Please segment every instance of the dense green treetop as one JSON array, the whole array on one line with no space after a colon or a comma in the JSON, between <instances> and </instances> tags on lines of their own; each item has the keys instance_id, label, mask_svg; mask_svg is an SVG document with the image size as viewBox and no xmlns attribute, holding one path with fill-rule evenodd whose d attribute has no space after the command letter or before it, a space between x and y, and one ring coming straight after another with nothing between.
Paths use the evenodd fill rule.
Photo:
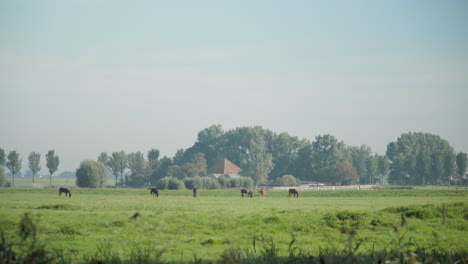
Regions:
<instances>
[{"instance_id":1,"label":"dense green treetop","mask_svg":"<svg viewBox=\"0 0 468 264\"><path fill-rule=\"evenodd\" d=\"M391 171L389 181L396 184L433 184L435 185L447 183L450 175L455 171L455 152L448 142L437 135L426 133L414 133L410 132L401 135L396 142L390 142L387 147L387 155L392 162L391 167Z\"/></svg>"}]
</instances>

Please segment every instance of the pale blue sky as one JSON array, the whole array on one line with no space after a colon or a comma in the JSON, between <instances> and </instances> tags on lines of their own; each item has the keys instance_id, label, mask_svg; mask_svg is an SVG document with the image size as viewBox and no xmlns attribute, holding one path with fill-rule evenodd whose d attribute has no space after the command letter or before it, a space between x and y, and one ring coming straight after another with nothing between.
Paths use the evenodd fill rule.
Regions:
<instances>
[{"instance_id":1,"label":"pale blue sky","mask_svg":"<svg viewBox=\"0 0 468 264\"><path fill-rule=\"evenodd\" d=\"M223 1L0 1L0 147L7 151L19 150L23 159L23 168L27 167L27 156L32 150L44 154L53 148L62 159L60 170L75 170L83 159L95 159L101 151L146 151L152 148L159 148L163 155L172 156L177 149L191 147L199 131L213 124L221 124L225 130L241 126L261 125L265 128L312 140L318 135L330 133L349 145L367 144L377 153L384 154L388 142L409 131L434 133L449 141L456 151L468 152L468 25L468 1L458 1Z\"/></svg>"}]
</instances>

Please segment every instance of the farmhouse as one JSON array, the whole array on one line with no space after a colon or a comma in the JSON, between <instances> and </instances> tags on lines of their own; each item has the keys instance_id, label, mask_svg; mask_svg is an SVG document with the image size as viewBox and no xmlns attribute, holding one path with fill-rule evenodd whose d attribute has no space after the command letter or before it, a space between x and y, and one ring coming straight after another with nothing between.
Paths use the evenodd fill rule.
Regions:
<instances>
[{"instance_id":1,"label":"farmhouse","mask_svg":"<svg viewBox=\"0 0 468 264\"><path fill-rule=\"evenodd\" d=\"M242 169L232 162L225 158L208 169L207 172L208 174L213 176L217 178L222 175L233 178L240 177L239 173L243 170Z\"/></svg>"}]
</instances>

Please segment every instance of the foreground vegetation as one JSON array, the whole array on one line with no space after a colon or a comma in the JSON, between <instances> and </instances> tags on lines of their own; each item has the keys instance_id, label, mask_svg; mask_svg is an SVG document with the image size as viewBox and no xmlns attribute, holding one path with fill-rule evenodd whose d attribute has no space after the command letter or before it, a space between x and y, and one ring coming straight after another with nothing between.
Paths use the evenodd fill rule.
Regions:
<instances>
[{"instance_id":1,"label":"foreground vegetation","mask_svg":"<svg viewBox=\"0 0 468 264\"><path fill-rule=\"evenodd\" d=\"M191 191L161 191L159 198L150 197L148 190L136 189L72 189L72 198L59 197L55 188L0 189L0 228L2 232L1 252L16 253L16 259L25 260L32 255L43 262L54 259L60 262L84 263L100 261L107 263L147 262L158 263L209 263L213 262L232 263L372 263L392 261L412 263L416 261L428 263L468 263L468 215L467 190L397 190L351 191L302 191L300 199L288 198L286 191L268 191L266 198L241 198L238 190L200 191L198 198L193 198Z\"/></svg>"}]
</instances>

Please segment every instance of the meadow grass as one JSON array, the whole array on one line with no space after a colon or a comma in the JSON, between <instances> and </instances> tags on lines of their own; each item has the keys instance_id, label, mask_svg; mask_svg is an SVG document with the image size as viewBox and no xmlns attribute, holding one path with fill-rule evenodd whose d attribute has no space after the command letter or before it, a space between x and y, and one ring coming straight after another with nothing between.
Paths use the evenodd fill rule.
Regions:
<instances>
[{"instance_id":1,"label":"meadow grass","mask_svg":"<svg viewBox=\"0 0 468 264\"><path fill-rule=\"evenodd\" d=\"M98 254L127 259L144 249L160 253L165 262L210 261L219 260L228 249L244 249L246 253L262 244L266 249L274 243L274 255L285 257L291 253L291 241L303 251L310 255L318 255L325 249L335 252L345 250L350 243L359 243L356 253L365 253L377 249L396 248L395 241L409 240L416 241L411 245L431 249L435 248L449 252L466 250L468 243L468 191L463 189L453 190L434 189L414 190L376 190L302 191L299 199L289 198L286 191L267 191L267 197L241 198L239 190L200 190L198 198L193 198L191 190L177 191L160 190L160 198L151 197L148 189L72 189L72 198L60 196L55 188L0 188L0 227L9 241L18 241L18 223L27 212L37 222L39 238L48 250L59 252L78 262L85 262ZM447 205L446 224L442 224L443 204ZM403 229L401 215L405 216L404 232L396 232Z\"/></svg>"}]
</instances>

